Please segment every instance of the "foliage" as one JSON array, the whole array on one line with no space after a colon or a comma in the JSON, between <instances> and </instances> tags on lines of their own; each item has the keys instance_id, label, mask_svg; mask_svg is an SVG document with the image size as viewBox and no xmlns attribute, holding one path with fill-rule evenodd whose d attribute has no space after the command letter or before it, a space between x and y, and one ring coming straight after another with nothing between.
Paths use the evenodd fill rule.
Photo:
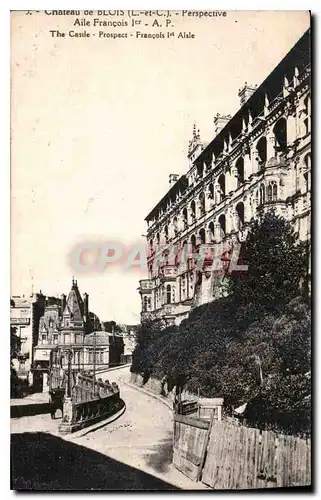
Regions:
<instances>
[{"instance_id":1,"label":"foliage","mask_svg":"<svg viewBox=\"0 0 321 500\"><path fill-rule=\"evenodd\" d=\"M241 259L243 263L248 265L248 272L240 274L234 274L228 278L227 291L235 303L257 303L266 307L273 307L277 304L281 305L296 297L302 284L307 281L308 257L306 245L298 242L297 237L290 222L271 211L259 218L252 219L249 226L249 233L241 251Z\"/></svg>"},{"instance_id":2,"label":"foliage","mask_svg":"<svg viewBox=\"0 0 321 500\"><path fill-rule=\"evenodd\" d=\"M10 343L10 356L11 360L15 358L17 358L20 353L21 343L21 341L17 334L17 328L12 326L10 326L10 332L11 336Z\"/></svg>"},{"instance_id":3,"label":"foliage","mask_svg":"<svg viewBox=\"0 0 321 500\"><path fill-rule=\"evenodd\" d=\"M121 333L122 329L121 328L116 322L112 320L113 321L107 321L103 322L105 330L105 331L110 332Z\"/></svg>"},{"instance_id":4,"label":"foliage","mask_svg":"<svg viewBox=\"0 0 321 500\"><path fill-rule=\"evenodd\" d=\"M165 377L171 385L183 386L192 392L209 397L223 397L226 411L232 413L235 408L247 402L246 418L250 425L260 425L294 433L309 432L311 405L310 368L311 360L311 312L304 294L300 294L300 283L305 277L306 252L297 242L291 227L287 222L273 214L268 214L258 222L252 221L243 257L256 264L249 267L249 277L238 276L229 278L229 295L194 309L186 320L179 325L162 329L154 323L144 323L139 330L131 370L144 376L145 382L151 375L160 378Z\"/></svg>"}]
</instances>

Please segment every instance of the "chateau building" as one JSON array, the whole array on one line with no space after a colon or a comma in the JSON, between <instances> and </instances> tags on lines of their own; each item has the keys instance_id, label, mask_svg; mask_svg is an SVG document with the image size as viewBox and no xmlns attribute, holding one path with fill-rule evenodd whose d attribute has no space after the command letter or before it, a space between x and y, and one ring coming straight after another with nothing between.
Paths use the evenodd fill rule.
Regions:
<instances>
[{"instance_id":1,"label":"chateau building","mask_svg":"<svg viewBox=\"0 0 321 500\"><path fill-rule=\"evenodd\" d=\"M246 83L239 91L240 107L234 116L217 114L214 118L214 138L208 145L203 144L198 130L194 127L192 140L189 145L187 173L181 176L174 174L169 175L169 190L147 216L148 278L140 281L139 291L142 302L141 320L160 320L165 324L177 324L187 316L192 307L211 301L222 294L221 279L208 266L197 272L189 259L164 262L159 266L153 265L166 244L184 249L189 245L195 252L201 244L220 243L231 249L235 243L245 241L249 220L272 209L293 223L294 228L302 241L310 241L311 189L311 111L310 88L310 31L309 29L260 86L251 86Z\"/></svg>"}]
</instances>

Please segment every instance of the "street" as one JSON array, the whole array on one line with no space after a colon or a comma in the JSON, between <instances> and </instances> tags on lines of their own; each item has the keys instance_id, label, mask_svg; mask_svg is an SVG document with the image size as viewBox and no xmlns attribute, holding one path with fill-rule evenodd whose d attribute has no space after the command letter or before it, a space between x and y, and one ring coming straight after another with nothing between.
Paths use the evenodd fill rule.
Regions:
<instances>
[{"instance_id":1,"label":"street","mask_svg":"<svg viewBox=\"0 0 321 500\"><path fill-rule=\"evenodd\" d=\"M171 462L173 424L171 412L166 405L152 397L125 384L129 379L129 367L105 373L101 378L116 382L120 385L121 395L126 404L126 411L120 418L106 426L81 437L74 435L61 436L58 432L60 419L52 420L49 413L11 419L12 451L12 487L16 489L52 489L77 490L86 489L139 490L206 489L201 483L194 483L174 468ZM46 401L42 395L33 395L26 399L33 399L40 402Z\"/></svg>"}]
</instances>

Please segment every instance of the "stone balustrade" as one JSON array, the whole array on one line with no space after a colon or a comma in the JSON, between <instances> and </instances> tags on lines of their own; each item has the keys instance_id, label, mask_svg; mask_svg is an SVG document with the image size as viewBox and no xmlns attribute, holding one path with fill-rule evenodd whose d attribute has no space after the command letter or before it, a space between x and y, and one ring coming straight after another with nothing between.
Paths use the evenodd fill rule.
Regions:
<instances>
[{"instance_id":1,"label":"stone balustrade","mask_svg":"<svg viewBox=\"0 0 321 500\"><path fill-rule=\"evenodd\" d=\"M72 389L71 397L65 397L63 403L63 418L59 428L59 432L64 434L71 433L103 420L116 413L124 406L124 402L121 400L119 388L116 383L107 381L104 382L100 379L94 381L93 377L88 376L81 374L77 374L77 383Z\"/></svg>"}]
</instances>

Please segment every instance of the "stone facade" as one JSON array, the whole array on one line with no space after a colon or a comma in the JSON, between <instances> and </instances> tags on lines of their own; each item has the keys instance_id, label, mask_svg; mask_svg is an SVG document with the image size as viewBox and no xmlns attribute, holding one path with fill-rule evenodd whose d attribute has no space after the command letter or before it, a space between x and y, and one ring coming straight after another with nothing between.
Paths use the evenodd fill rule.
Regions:
<instances>
[{"instance_id":1,"label":"stone facade","mask_svg":"<svg viewBox=\"0 0 321 500\"><path fill-rule=\"evenodd\" d=\"M184 262L163 262L159 267L153 265L166 244L184 249L189 243L194 251L201 244L222 243L229 249L236 242L242 242L246 238L248 221L259 214L273 209L292 223L302 241L310 241L311 187L311 111L310 88L310 31L308 30L292 49L259 87L246 85L239 91L240 108L233 117L217 114L214 119L214 138L207 146L203 144L198 130L194 127L192 139L189 144L187 173L180 176L171 174L169 190L147 217L148 279L141 280L139 291L142 302L141 320L158 320L166 324L177 324L187 316L192 307L212 300L222 294L221 279L207 268L198 273L190 264L189 258Z\"/></svg>"},{"instance_id":2,"label":"stone facade","mask_svg":"<svg viewBox=\"0 0 321 500\"><path fill-rule=\"evenodd\" d=\"M33 294L29 297L21 296L12 296L10 304L10 326L16 329L16 333L21 342L20 353L17 359L13 359L13 365L19 377L23 379L28 379L30 383L32 378L31 373L31 368L33 361L33 348L37 342L38 338L38 332L40 319L44 312L45 306L45 297L41 292L37 294Z\"/></svg>"},{"instance_id":3,"label":"stone facade","mask_svg":"<svg viewBox=\"0 0 321 500\"><path fill-rule=\"evenodd\" d=\"M90 334L95 330L100 328L100 322L97 316L89 311L89 296L85 293L82 298L78 288L77 281L73 280L70 292L67 296L62 293L61 298L48 298L43 315L40 319L38 341L34 348L33 365L34 384L47 391L47 381L49 369L50 355L52 349L57 348L66 352L65 361L63 368L67 368L67 352L71 351L72 355L72 369L82 368L86 370L92 369L93 361L92 353L95 348L94 342ZM101 361L104 366L108 365L108 361L105 361L105 355ZM98 330L97 334L102 333Z\"/></svg>"}]
</instances>

